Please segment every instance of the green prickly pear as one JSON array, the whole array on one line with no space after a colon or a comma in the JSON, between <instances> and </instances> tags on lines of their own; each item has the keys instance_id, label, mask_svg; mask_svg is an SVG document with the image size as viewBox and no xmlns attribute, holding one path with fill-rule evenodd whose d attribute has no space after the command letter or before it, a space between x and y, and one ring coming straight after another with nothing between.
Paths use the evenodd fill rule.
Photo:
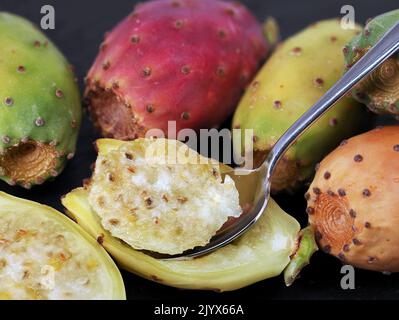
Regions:
<instances>
[{"instance_id":1,"label":"green prickly pear","mask_svg":"<svg viewBox=\"0 0 399 320\"><path fill-rule=\"evenodd\" d=\"M367 105L370 110L377 113L399 116L399 53L396 53L379 67L369 76L352 90L353 97L359 101ZM395 23L399 21L399 9L383 14L369 21L366 26L363 32L354 38L345 46L343 50L348 69L374 45Z\"/></svg>"},{"instance_id":2,"label":"green prickly pear","mask_svg":"<svg viewBox=\"0 0 399 320\"><path fill-rule=\"evenodd\" d=\"M289 39L279 47L259 73L248 88L238 107L233 120L233 128L254 129L254 162L257 166L266 156L281 135L338 80L343 73L344 65L341 51L344 44L361 30L346 30L342 29L338 20L329 20L316 23L305 30ZM311 177L314 171L314 166L343 139L361 130L369 121L370 117L366 109L351 98L344 98L297 140L285 155L278 166L273 178L272 191L295 188ZM243 152L237 146L237 140L235 146L235 152Z\"/></svg>"},{"instance_id":3,"label":"green prickly pear","mask_svg":"<svg viewBox=\"0 0 399 320\"><path fill-rule=\"evenodd\" d=\"M33 185L42 183L49 178L58 175L63 168L67 160L73 156L81 120L81 106L79 90L74 77L73 71L63 56L49 40L28 21L22 18L8 13L0 12L0 163L0 178L12 185L17 184L27 188Z\"/></svg>"}]
</instances>

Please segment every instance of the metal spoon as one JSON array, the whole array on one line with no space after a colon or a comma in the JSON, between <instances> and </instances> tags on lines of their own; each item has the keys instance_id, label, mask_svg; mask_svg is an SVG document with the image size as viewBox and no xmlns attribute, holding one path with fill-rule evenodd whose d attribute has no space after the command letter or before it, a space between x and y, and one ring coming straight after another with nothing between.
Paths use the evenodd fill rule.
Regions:
<instances>
[{"instance_id":1,"label":"metal spoon","mask_svg":"<svg viewBox=\"0 0 399 320\"><path fill-rule=\"evenodd\" d=\"M279 160L285 152L299 136L328 110L342 97L352 88L371 72L397 51L399 50L399 21L380 40L376 45L372 48L322 97L290 127L278 141L270 152L267 158L259 168L251 170L236 169L226 173L234 180L240 196L240 204L247 203L251 204L251 208L249 212L244 214L228 227L221 230L218 234L213 237L208 245L202 247L198 247L178 255L165 256L161 255L158 257L166 260L175 259L184 259L198 257L216 250L228 244L236 239L246 231L259 219L266 207L270 196L271 177Z\"/></svg>"}]
</instances>

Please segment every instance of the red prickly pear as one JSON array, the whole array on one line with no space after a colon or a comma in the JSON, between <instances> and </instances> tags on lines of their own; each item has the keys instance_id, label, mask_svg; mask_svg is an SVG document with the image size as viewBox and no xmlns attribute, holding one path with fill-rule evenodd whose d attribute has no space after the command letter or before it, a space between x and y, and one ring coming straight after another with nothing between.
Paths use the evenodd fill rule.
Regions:
<instances>
[{"instance_id":1,"label":"red prickly pear","mask_svg":"<svg viewBox=\"0 0 399 320\"><path fill-rule=\"evenodd\" d=\"M155 0L141 4L110 33L106 36L96 60L88 74L85 96L94 122L104 136L122 139L133 139L144 136L149 129L158 128L166 132L169 120L176 121L177 130L185 128L199 129L217 127L233 112L243 90L253 76L262 60L267 54L269 45L262 35L262 27L244 6L237 3L218 0Z\"/></svg>"}]
</instances>

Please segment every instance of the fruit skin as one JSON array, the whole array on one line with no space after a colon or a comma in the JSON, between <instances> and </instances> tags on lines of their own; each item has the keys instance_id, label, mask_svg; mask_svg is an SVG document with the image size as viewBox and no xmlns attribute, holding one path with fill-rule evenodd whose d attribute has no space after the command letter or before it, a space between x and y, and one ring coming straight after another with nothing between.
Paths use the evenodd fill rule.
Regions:
<instances>
[{"instance_id":1,"label":"fruit skin","mask_svg":"<svg viewBox=\"0 0 399 320\"><path fill-rule=\"evenodd\" d=\"M367 105L369 109L376 113L383 114L390 114L395 116L399 116L399 54L398 52L378 67L375 71L352 90L353 97L359 101ZM350 41L344 48L343 52L347 66L347 70L365 54L371 47L375 45L378 41L395 23L399 21L399 9L378 16L368 22L363 32Z\"/></svg>"},{"instance_id":2,"label":"fruit skin","mask_svg":"<svg viewBox=\"0 0 399 320\"><path fill-rule=\"evenodd\" d=\"M12 196L4 192L0 192L0 216L2 213L13 212L16 214L22 214L28 212L34 212L34 213L45 217L51 221L51 220L61 224L70 232L75 234L79 234L86 246L89 247L94 248L95 252L101 257L101 261L106 265L110 275L110 279L112 279L112 285L108 288L109 292L105 293L109 296L109 299L116 300L126 300L126 295L124 283L120 272L116 265L104 249L96 243L89 233L69 219L62 213L48 206L35 202ZM0 301L3 298L0 292Z\"/></svg>"},{"instance_id":3,"label":"fruit skin","mask_svg":"<svg viewBox=\"0 0 399 320\"><path fill-rule=\"evenodd\" d=\"M260 62L268 53L268 46L262 34L262 27L242 4L218 0L156 0L142 3L107 36L101 46L100 52L88 74L85 96L93 121L100 130L103 136L124 140L130 140L144 136L148 129L159 128L167 135L168 121L176 121L177 131L186 128L196 129L218 127L234 110L242 91L254 75Z\"/></svg>"},{"instance_id":4,"label":"fruit skin","mask_svg":"<svg viewBox=\"0 0 399 320\"><path fill-rule=\"evenodd\" d=\"M96 213L92 211L88 199L88 190L84 188L78 188L67 194L61 201L67 210L67 214L102 244L118 263L123 268L150 280L158 282L165 285L187 289L223 291L235 290L265 279L279 275L289 263L292 253L300 251L301 243L298 238L299 228L298 222L279 208L271 198L267 210L254 227L232 244L205 256L193 260L177 261L158 260L140 251L135 250L125 243L111 236L109 232L103 229ZM118 149L123 142L110 139L99 139L96 144L100 155ZM290 268L293 274L298 275L300 266L296 265ZM221 166L221 170L232 170L226 166ZM306 260L310 258L301 256Z\"/></svg>"},{"instance_id":5,"label":"fruit skin","mask_svg":"<svg viewBox=\"0 0 399 320\"><path fill-rule=\"evenodd\" d=\"M308 203L309 222L316 230L316 239L323 250L341 259L346 263L361 268L378 271L399 272L399 232L399 200L397 196L399 191L399 126L378 128L347 140L322 161L319 168L306 196Z\"/></svg>"},{"instance_id":6,"label":"fruit skin","mask_svg":"<svg viewBox=\"0 0 399 320\"><path fill-rule=\"evenodd\" d=\"M19 184L27 188L59 174L63 168L67 160L73 157L81 119L81 107L79 91L71 67L55 46L39 31L28 21L22 18L8 13L0 12L0 77L0 178L10 184Z\"/></svg>"},{"instance_id":7,"label":"fruit skin","mask_svg":"<svg viewBox=\"0 0 399 320\"><path fill-rule=\"evenodd\" d=\"M342 29L338 20L328 20L316 23L283 43L274 53L257 75L243 97L234 116L233 123L233 128L250 129L254 131L253 144L255 167L260 164L281 135L341 77L344 67L341 51L343 45L360 30L346 30ZM276 192L286 189L294 189L312 176L314 166L326 154L334 148L343 139L358 132L368 125L370 118L366 109L351 98L344 98L298 139L285 155L278 166L273 178L272 191ZM236 153L244 152L244 136L242 135L242 144L237 138L234 142L234 148Z\"/></svg>"}]
</instances>

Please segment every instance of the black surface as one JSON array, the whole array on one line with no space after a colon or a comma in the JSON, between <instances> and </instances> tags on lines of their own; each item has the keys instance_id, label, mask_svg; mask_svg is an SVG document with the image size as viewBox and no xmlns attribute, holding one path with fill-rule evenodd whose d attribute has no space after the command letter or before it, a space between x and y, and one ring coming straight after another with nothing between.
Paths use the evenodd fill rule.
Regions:
<instances>
[{"instance_id":1,"label":"black surface","mask_svg":"<svg viewBox=\"0 0 399 320\"><path fill-rule=\"evenodd\" d=\"M356 289L344 291L340 286L340 273L341 263L334 258L319 252L313 257L311 265L303 271L301 279L297 280L292 287L286 288L281 277L270 279L231 293L191 292L166 287L123 272L127 293L129 299L159 299L163 298L199 301L204 298L220 299L224 298L233 299L247 298L256 299L397 299L399 295L399 274L387 276L378 273L356 270ZM51 4L56 8L56 29L45 32L59 47L75 67L82 87L82 80L94 59L104 33L130 12L137 1L123 0L0 0L0 10L9 11L26 17L37 24L40 24L40 9L42 5ZM257 0L242 1L262 20L271 15L277 18L284 38L312 23L321 19L339 16L341 6L348 4L355 6L357 22L362 23L370 17L399 7L398 0L319 1ZM70 190L81 185L82 180L90 176L90 164L95 161L95 152L91 143L98 137L85 116L76 156L68 165L65 171L54 181L27 191L0 183L0 190L49 205L63 211L59 198ZM277 199L280 205L304 224L306 218L304 214L304 202L301 196L280 195Z\"/></svg>"}]
</instances>

